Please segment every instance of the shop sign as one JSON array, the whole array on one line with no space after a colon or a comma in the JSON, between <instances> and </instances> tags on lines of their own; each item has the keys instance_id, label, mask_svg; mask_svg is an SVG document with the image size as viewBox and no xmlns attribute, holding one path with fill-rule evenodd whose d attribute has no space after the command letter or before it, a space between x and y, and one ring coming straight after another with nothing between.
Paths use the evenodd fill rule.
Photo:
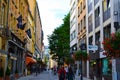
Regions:
<instances>
[{"instance_id":1,"label":"shop sign","mask_svg":"<svg viewBox=\"0 0 120 80\"><path fill-rule=\"evenodd\" d=\"M98 46L94 45L88 45L88 50L90 50L94 51L98 50Z\"/></svg>"},{"instance_id":2,"label":"shop sign","mask_svg":"<svg viewBox=\"0 0 120 80\"><path fill-rule=\"evenodd\" d=\"M104 51L103 51L101 52L100 53L100 58L105 58L107 56L103 55Z\"/></svg>"}]
</instances>

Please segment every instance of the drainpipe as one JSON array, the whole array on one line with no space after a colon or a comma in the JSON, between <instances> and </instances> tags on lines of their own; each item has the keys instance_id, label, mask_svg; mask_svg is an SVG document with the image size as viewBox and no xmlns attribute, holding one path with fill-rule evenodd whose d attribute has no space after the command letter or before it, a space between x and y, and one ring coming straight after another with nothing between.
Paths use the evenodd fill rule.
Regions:
<instances>
[{"instance_id":1,"label":"drainpipe","mask_svg":"<svg viewBox=\"0 0 120 80\"><path fill-rule=\"evenodd\" d=\"M9 9L10 0L7 0L7 12L6 16L7 14L6 19L6 24L5 28L6 34L5 34L7 37L8 31L8 21ZM6 54L8 54L8 47L9 49L8 41L6 41ZM4 72L6 71L8 62L9 61L6 61L5 68ZM4 80L5 78L5 73L4 74ZM8 56L7 59L8 60ZM8 38L6 38L6 39L7 39Z\"/></svg>"}]
</instances>

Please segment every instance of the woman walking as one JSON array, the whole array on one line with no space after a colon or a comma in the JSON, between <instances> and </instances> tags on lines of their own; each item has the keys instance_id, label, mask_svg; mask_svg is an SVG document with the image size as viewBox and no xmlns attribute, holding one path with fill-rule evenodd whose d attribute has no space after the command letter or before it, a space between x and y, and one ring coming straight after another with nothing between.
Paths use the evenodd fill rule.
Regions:
<instances>
[{"instance_id":1,"label":"woman walking","mask_svg":"<svg viewBox=\"0 0 120 80\"><path fill-rule=\"evenodd\" d=\"M73 71L71 67L69 67L68 70L68 77L67 75L68 80L74 80L75 77Z\"/></svg>"}]
</instances>

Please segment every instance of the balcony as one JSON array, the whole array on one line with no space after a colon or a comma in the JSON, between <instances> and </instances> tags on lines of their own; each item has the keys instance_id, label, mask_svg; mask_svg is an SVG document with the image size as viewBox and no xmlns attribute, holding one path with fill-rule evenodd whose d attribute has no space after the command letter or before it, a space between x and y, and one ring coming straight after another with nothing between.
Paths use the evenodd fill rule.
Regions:
<instances>
[{"instance_id":1,"label":"balcony","mask_svg":"<svg viewBox=\"0 0 120 80\"><path fill-rule=\"evenodd\" d=\"M108 19L109 19L111 15L110 14L110 8L109 8L104 12L103 13L103 22L104 22Z\"/></svg>"},{"instance_id":2,"label":"balcony","mask_svg":"<svg viewBox=\"0 0 120 80\"><path fill-rule=\"evenodd\" d=\"M100 24L100 17L99 16L95 18L95 28L97 28Z\"/></svg>"}]
</instances>

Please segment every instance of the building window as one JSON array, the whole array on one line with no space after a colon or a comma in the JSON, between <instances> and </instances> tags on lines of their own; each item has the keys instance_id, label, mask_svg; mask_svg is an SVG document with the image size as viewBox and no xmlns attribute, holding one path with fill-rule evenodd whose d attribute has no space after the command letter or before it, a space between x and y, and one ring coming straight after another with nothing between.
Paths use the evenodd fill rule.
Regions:
<instances>
[{"instance_id":1,"label":"building window","mask_svg":"<svg viewBox=\"0 0 120 80\"><path fill-rule=\"evenodd\" d=\"M104 0L103 3L103 9L104 13L109 7L110 9L110 0Z\"/></svg>"},{"instance_id":2,"label":"building window","mask_svg":"<svg viewBox=\"0 0 120 80\"><path fill-rule=\"evenodd\" d=\"M80 8L80 13L82 13L82 3L81 1Z\"/></svg>"},{"instance_id":3,"label":"building window","mask_svg":"<svg viewBox=\"0 0 120 80\"><path fill-rule=\"evenodd\" d=\"M78 33L80 30L80 22L78 25Z\"/></svg>"},{"instance_id":4,"label":"building window","mask_svg":"<svg viewBox=\"0 0 120 80\"><path fill-rule=\"evenodd\" d=\"M104 0L103 3L103 22L110 18L110 0Z\"/></svg>"},{"instance_id":5,"label":"building window","mask_svg":"<svg viewBox=\"0 0 120 80\"><path fill-rule=\"evenodd\" d=\"M84 16L84 29L86 26L86 16Z\"/></svg>"},{"instance_id":6,"label":"building window","mask_svg":"<svg viewBox=\"0 0 120 80\"><path fill-rule=\"evenodd\" d=\"M5 24L5 5L4 4L0 4L3 6L1 6L1 10L0 14L1 13L0 18L1 20L0 19L0 24L1 26L0 27L3 27Z\"/></svg>"},{"instance_id":7,"label":"building window","mask_svg":"<svg viewBox=\"0 0 120 80\"><path fill-rule=\"evenodd\" d=\"M98 7L95 11L95 27L98 27L100 24L100 7Z\"/></svg>"},{"instance_id":8,"label":"building window","mask_svg":"<svg viewBox=\"0 0 120 80\"><path fill-rule=\"evenodd\" d=\"M78 18L80 15L80 7L78 7Z\"/></svg>"},{"instance_id":9,"label":"building window","mask_svg":"<svg viewBox=\"0 0 120 80\"><path fill-rule=\"evenodd\" d=\"M89 45L92 45L93 41L93 36L89 37Z\"/></svg>"},{"instance_id":10,"label":"building window","mask_svg":"<svg viewBox=\"0 0 120 80\"><path fill-rule=\"evenodd\" d=\"M88 14L92 9L92 1L94 0L88 0Z\"/></svg>"},{"instance_id":11,"label":"building window","mask_svg":"<svg viewBox=\"0 0 120 80\"><path fill-rule=\"evenodd\" d=\"M74 2L70 11L71 16L74 11L76 6L75 7L75 2Z\"/></svg>"},{"instance_id":12,"label":"building window","mask_svg":"<svg viewBox=\"0 0 120 80\"><path fill-rule=\"evenodd\" d=\"M89 33L92 32L93 29L92 24L92 16L91 14L88 18L88 31Z\"/></svg>"},{"instance_id":13,"label":"building window","mask_svg":"<svg viewBox=\"0 0 120 80\"><path fill-rule=\"evenodd\" d=\"M71 41L76 38L76 31L74 30L71 35L70 41L71 39Z\"/></svg>"},{"instance_id":14,"label":"building window","mask_svg":"<svg viewBox=\"0 0 120 80\"><path fill-rule=\"evenodd\" d=\"M83 0L83 10L85 8L86 4L86 0Z\"/></svg>"},{"instance_id":15,"label":"building window","mask_svg":"<svg viewBox=\"0 0 120 80\"><path fill-rule=\"evenodd\" d=\"M104 30L104 39L107 38L109 38L111 33L111 25L109 25L105 27Z\"/></svg>"},{"instance_id":16,"label":"building window","mask_svg":"<svg viewBox=\"0 0 120 80\"><path fill-rule=\"evenodd\" d=\"M82 31L83 24L82 23L82 19L81 21L81 29Z\"/></svg>"},{"instance_id":17,"label":"building window","mask_svg":"<svg viewBox=\"0 0 120 80\"><path fill-rule=\"evenodd\" d=\"M95 43L100 49L100 31L96 33L95 36Z\"/></svg>"}]
</instances>

